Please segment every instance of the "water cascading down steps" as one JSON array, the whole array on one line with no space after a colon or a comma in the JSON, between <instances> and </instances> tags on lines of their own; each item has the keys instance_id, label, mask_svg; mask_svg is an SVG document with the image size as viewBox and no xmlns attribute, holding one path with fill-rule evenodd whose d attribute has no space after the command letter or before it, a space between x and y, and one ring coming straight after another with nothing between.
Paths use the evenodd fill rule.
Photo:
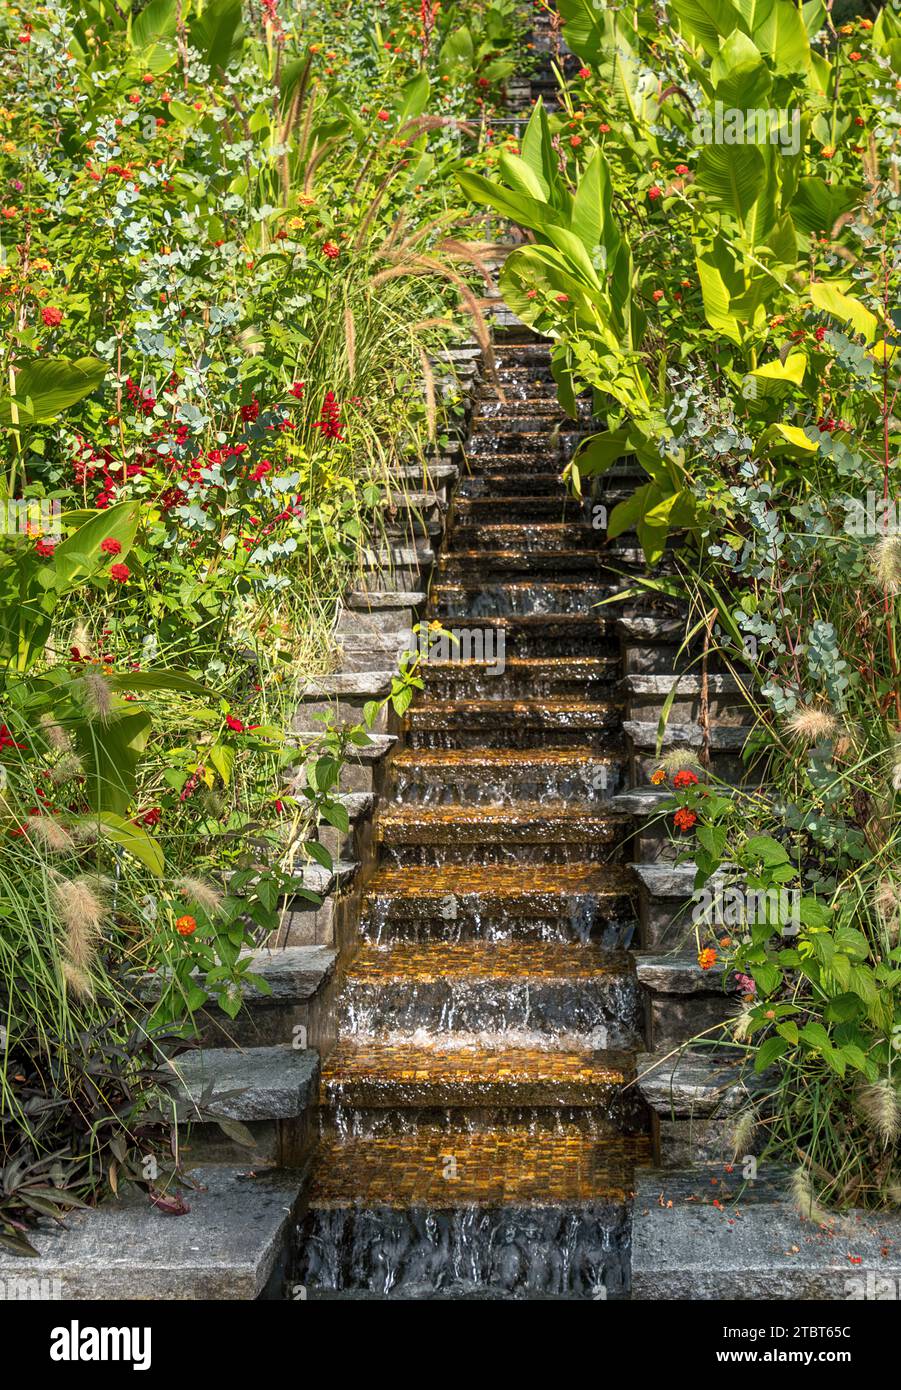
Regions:
<instances>
[{"instance_id":1,"label":"water cascading down steps","mask_svg":"<svg viewBox=\"0 0 901 1390\"><path fill-rule=\"evenodd\" d=\"M407 714L404 745L393 763L391 790L378 821L379 859L364 899L360 946L343 980L338 1044L322 1066L323 1131L300 1235L296 1279L309 1297L618 1297L628 1282L629 1203L635 1165L649 1160L646 1121L632 1078L643 1035L639 993L628 950L634 924L629 877L622 861L631 821L606 805L620 783L623 765L613 624L595 604L620 584L589 514L567 499L559 474L573 428L558 411L546 343L524 338L496 343L503 399L488 381L481 387L467 457L431 590L429 615L453 630L504 632L503 661L465 659L465 653L423 663L425 690Z\"/></svg>"}]
</instances>

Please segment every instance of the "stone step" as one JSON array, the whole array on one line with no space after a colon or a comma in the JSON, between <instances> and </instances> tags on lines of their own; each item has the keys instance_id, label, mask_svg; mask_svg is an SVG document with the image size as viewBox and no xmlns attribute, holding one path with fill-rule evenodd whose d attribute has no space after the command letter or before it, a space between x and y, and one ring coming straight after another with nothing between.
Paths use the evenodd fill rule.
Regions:
<instances>
[{"instance_id":1,"label":"stone step","mask_svg":"<svg viewBox=\"0 0 901 1390\"><path fill-rule=\"evenodd\" d=\"M394 795L399 802L421 802L435 806L503 804L529 799L539 801L562 798L601 806L619 788L622 772L622 754L581 746L568 749L512 749L404 750L393 759Z\"/></svg>"},{"instance_id":2,"label":"stone step","mask_svg":"<svg viewBox=\"0 0 901 1390\"><path fill-rule=\"evenodd\" d=\"M537 658L508 657L505 652L503 658L496 660L429 660L423 663L420 671L428 700L452 700L465 695L476 698L540 699L548 697L597 698L610 697L619 674L619 660L616 656Z\"/></svg>"},{"instance_id":3,"label":"stone step","mask_svg":"<svg viewBox=\"0 0 901 1390\"><path fill-rule=\"evenodd\" d=\"M395 805L383 812L378 821L378 841L387 846L410 845L435 845L451 849L454 844L487 846L495 843L509 845L590 842L600 846L615 843L631 828L631 817L604 813L571 802L541 803L518 802L508 805L433 807Z\"/></svg>"},{"instance_id":4,"label":"stone step","mask_svg":"<svg viewBox=\"0 0 901 1390\"><path fill-rule=\"evenodd\" d=\"M333 1134L324 1139L310 1186L309 1206L317 1210L359 1206L401 1209L413 1207L433 1211L464 1206L486 1207L506 1205L568 1206L628 1201L632 1189L635 1166L649 1159L649 1144L643 1136L600 1136L575 1125L564 1126L559 1133L535 1131L529 1126L513 1124L499 1129L472 1129L460 1126L418 1126L416 1133L358 1137ZM448 1176L447 1156L454 1157L453 1177Z\"/></svg>"},{"instance_id":5,"label":"stone step","mask_svg":"<svg viewBox=\"0 0 901 1390\"><path fill-rule=\"evenodd\" d=\"M588 437L591 431L570 421L568 429L515 430L510 428L509 427L473 434L468 441L465 450L471 468L477 461L490 460L508 453L531 456L546 460L556 458L569 459L583 439Z\"/></svg>"},{"instance_id":6,"label":"stone step","mask_svg":"<svg viewBox=\"0 0 901 1390\"><path fill-rule=\"evenodd\" d=\"M632 831L632 820L627 817L605 815L600 807L569 802L543 803L515 802L490 806L395 806L379 819L378 831L382 861L386 868L471 863L476 852L480 865L524 864L619 861Z\"/></svg>"},{"instance_id":7,"label":"stone step","mask_svg":"<svg viewBox=\"0 0 901 1390\"><path fill-rule=\"evenodd\" d=\"M416 608L425 602L426 594L421 591L387 590L360 590L352 589L345 596L345 604L348 609L369 613L393 612L398 609L403 613Z\"/></svg>"},{"instance_id":8,"label":"stone step","mask_svg":"<svg viewBox=\"0 0 901 1390\"><path fill-rule=\"evenodd\" d=\"M613 567L617 570L638 559L633 547L608 547L588 549L568 550L510 548L501 550L473 549L468 551L459 549L443 553L436 568L436 576L442 581L474 581L483 575L490 581L505 578L533 579L540 575L547 575L560 582L590 575L603 575L613 580ZM616 618L610 618L611 626Z\"/></svg>"},{"instance_id":9,"label":"stone step","mask_svg":"<svg viewBox=\"0 0 901 1390\"><path fill-rule=\"evenodd\" d=\"M532 548L546 552L553 551L582 550L590 547L592 540L599 540L599 533L587 522L537 522L533 524L506 523L474 525L464 524L453 525L449 535L448 552L451 556L461 551L476 551L517 550L528 553Z\"/></svg>"},{"instance_id":10,"label":"stone step","mask_svg":"<svg viewBox=\"0 0 901 1390\"><path fill-rule=\"evenodd\" d=\"M636 975L647 996L647 1034L650 1047L657 1053L682 1046L703 1034L709 1044L729 1042L728 1024L737 1011L737 990L733 981L731 989L725 988L722 967L718 963L709 969L701 969L695 952L662 955L654 952L635 952Z\"/></svg>"},{"instance_id":11,"label":"stone step","mask_svg":"<svg viewBox=\"0 0 901 1390\"><path fill-rule=\"evenodd\" d=\"M592 609L615 590L613 585L565 582L519 582L453 584L435 583L430 592L431 608L440 620L469 619L473 622L484 616L560 614L578 614L590 616Z\"/></svg>"},{"instance_id":12,"label":"stone step","mask_svg":"<svg viewBox=\"0 0 901 1390\"><path fill-rule=\"evenodd\" d=\"M43 1217L31 1238L39 1257L20 1257L0 1250L0 1282L7 1290L23 1280L26 1287L36 1281L59 1291L48 1296L65 1300L214 1301L256 1300L273 1280L272 1296L281 1296L281 1279L275 1271L285 1250L301 1194L301 1177L288 1171L250 1173L245 1166L213 1165L192 1169L187 1188L167 1188L160 1196L181 1195L187 1210L176 1219L151 1202L143 1191L107 1200L95 1209L73 1210L62 1225Z\"/></svg>"},{"instance_id":13,"label":"stone step","mask_svg":"<svg viewBox=\"0 0 901 1390\"><path fill-rule=\"evenodd\" d=\"M415 704L404 719L410 748L422 747L531 746L537 741L563 747L575 744L593 744L608 741L620 722L621 706L608 702L548 698L542 701L516 700L460 700Z\"/></svg>"},{"instance_id":14,"label":"stone step","mask_svg":"<svg viewBox=\"0 0 901 1390\"><path fill-rule=\"evenodd\" d=\"M225 1161L268 1162L284 1167L300 1167L313 1141L308 1113L318 1097L319 1055L314 1050L279 1045L241 1050L234 1048L211 1048L181 1054L167 1065L177 1074L188 1133L180 1138L187 1161ZM245 1136L253 1141L253 1148L243 1146L228 1122L238 1121Z\"/></svg>"},{"instance_id":15,"label":"stone step","mask_svg":"<svg viewBox=\"0 0 901 1390\"><path fill-rule=\"evenodd\" d=\"M255 991L249 986L244 1005L234 1020L216 1008L207 1009L199 1018L203 1045L209 1049L226 1046L265 1047L280 1045L320 1047L327 1034L337 958L335 950L324 945L286 947L270 950L263 948L250 952L252 974L263 977L269 993Z\"/></svg>"},{"instance_id":16,"label":"stone step","mask_svg":"<svg viewBox=\"0 0 901 1390\"><path fill-rule=\"evenodd\" d=\"M561 473L557 471L514 473L493 471L488 473L481 472L462 477L457 490L458 505L460 499L491 497L496 500L499 496L562 497L566 495Z\"/></svg>"},{"instance_id":17,"label":"stone step","mask_svg":"<svg viewBox=\"0 0 901 1390\"><path fill-rule=\"evenodd\" d=\"M629 672L624 678L623 687L630 718L643 723L661 716L669 701L667 719L679 723L690 723L699 719L705 694L709 718L730 726L749 722L752 717L747 689L731 674L710 672L705 680L699 675L650 674Z\"/></svg>"},{"instance_id":18,"label":"stone step","mask_svg":"<svg viewBox=\"0 0 901 1390\"><path fill-rule=\"evenodd\" d=\"M746 1180L744 1165L719 1162L677 1171L644 1170L637 1176L632 1249L632 1299L644 1301L677 1300L705 1301L748 1300L803 1302L896 1299L901 1280L901 1214L848 1210L834 1228L824 1230L800 1213L791 1196L790 1174L774 1165L763 1165L751 1181Z\"/></svg>"},{"instance_id":19,"label":"stone step","mask_svg":"<svg viewBox=\"0 0 901 1390\"><path fill-rule=\"evenodd\" d=\"M623 866L587 862L560 864L445 864L425 870L419 867L380 867L365 889L362 930L368 939L496 939L599 940L611 945L627 943L634 920L632 903L633 879Z\"/></svg>"},{"instance_id":20,"label":"stone step","mask_svg":"<svg viewBox=\"0 0 901 1390\"><path fill-rule=\"evenodd\" d=\"M519 396L513 400L502 401L487 398L486 389L482 388L479 402L474 412L472 426L474 433L499 427L503 429L528 430L552 429L555 425L572 429L576 422L564 412L558 401L550 394L538 394L529 397ZM591 398L583 397L579 402L580 419L590 420Z\"/></svg>"},{"instance_id":21,"label":"stone step","mask_svg":"<svg viewBox=\"0 0 901 1390\"><path fill-rule=\"evenodd\" d=\"M562 487L555 496L505 495L503 501L503 514L509 523L520 525L549 522L554 523L587 521L591 525L591 502L568 496ZM453 509L454 528L471 527L494 523L498 514L498 500L494 497L470 498L458 496Z\"/></svg>"},{"instance_id":22,"label":"stone step","mask_svg":"<svg viewBox=\"0 0 901 1390\"><path fill-rule=\"evenodd\" d=\"M612 953L596 943L515 941L502 942L398 942L364 946L347 969L342 993L339 1032L376 1037L397 1032L443 1034L497 1032L502 1038L512 1030L539 1034L555 1045L561 1035L590 1035L597 1047L625 1049L642 1045L643 1013L629 953Z\"/></svg>"},{"instance_id":23,"label":"stone step","mask_svg":"<svg viewBox=\"0 0 901 1390\"><path fill-rule=\"evenodd\" d=\"M382 775L382 764L397 742L397 736L392 734L369 734L367 744L349 744L339 783L342 791L369 793L380 790ZM287 773L287 789L295 794L300 794L300 788L305 784L302 769ZM301 743L317 745L322 736L322 728L312 732L299 729L295 731L295 736Z\"/></svg>"},{"instance_id":24,"label":"stone step","mask_svg":"<svg viewBox=\"0 0 901 1390\"><path fill-rule=\"evenodd\" d=\"M458 1033L443 1043L433 1037L430 1045L411 1041L368 1039L341 1040L322 1067L322 1099L325 1104L367 1108L423 1108L471 1109L494 1105L520 1107L595 1107L609 1117L624 1107L631 1113L635 1098L624 1090L635 1074L630 1053L561 1047L493 1045Z\"/></svg>"},{"instance_id":25,"label":"stone step","mask_svg":"<svg viewBox=\"0 0 901 1390\"><path fill-rule=\"evenodd\" d=\"M500 500L506 512L508 500L519 507L526 501L538 500L549 504L553 498L562 504L568 495L559 473L552 472L510 471L496 471L492 462L492 471L468 475L460 484L456 494L458 499L472 499L496 506ZM588 486L581 504L589 520L598 517L597 527L602 536L606 529L606 521L600 513L591 509L601 502L610 510L617 502L630 497L644 477L637 472L631 478L623 474L609 475L599 480L594 494Z\"/></svg>"},{"instance_id":26,"label":"stone step","mask_svg":"<svg viewBox=\"0 0 901 1390\"><path fill-rule=\"evenodd\" d=\"M301 1255L295 1276L309 1298L357 1297L415 1299L603 1299L623 1296L628 1287L628 1217L635 1167L647 1161L647 1142L641 1138L599 1135L572 1123L536 1134L534 1125L506 1123L496 1128L419 1124L413 1134L366 1137L332 1135L324 1141L310 1189L308 1216L301 1230Z\"/></svg>"},{"instance_id":27,"label":"stone step","mask_svg":"<svg viewBox=\"0 0 901 1390\"><path fill-rule=\"evenodd\" d=\"M495 656L495 665L499 658L539 659L574 655L597 656L612 656L615 652L612 619L598 615L571 614L538 614L484 616L455 624L463 631L482 633L483 654ZM461 635L459 639L462 648L464 639Z\"/></svg>"},{"instance_id":28,"label":"stone step","mask_svg":"<svg viewBox=\"0 0 901 1390\"><path fill-rule=\"evenodd\" d=\"M681 1167L692 1162L713 1160L742 1162L761 1147L764 1129L755 1122L767 1083L751 1071L743 1054L730 1054L710 1048L640 1055L636 1058L637 1086L652 1112L655 1147L665 1167ZM754 1116L750 1131L745 1122Z\"/></svg>"}]
</instances>

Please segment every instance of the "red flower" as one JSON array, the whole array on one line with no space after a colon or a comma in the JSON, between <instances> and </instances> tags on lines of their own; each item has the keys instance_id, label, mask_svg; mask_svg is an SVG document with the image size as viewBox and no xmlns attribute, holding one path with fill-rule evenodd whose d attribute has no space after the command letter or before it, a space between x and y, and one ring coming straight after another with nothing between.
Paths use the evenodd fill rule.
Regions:
<instances>
[{"instance_id":1,"label":"red flower","mask_svg":"<svg viewBox=\"0 0 901 1390\"><path fill-rule=\"evenodd\" d=\"M587 67L582 66L578 71L578 76L584 80L591 76L591 70Z\"/></svg>"},{"instance_id":2,"label":"red flower","mask_svg":"<svg viewBox=\"0 0 901 1390\"><path fill-rule=\"evenodd\" d=\"M327 391L323 401L320 419L313 424L313 428L321 431L323 438L343 441L344 437L341 432L340 411L340 405L332 391Z\"/></svg>"},{"instance_id":3,"label":"red flower","mask_svg":"<svg viewBox=\"0 0 901 1390\"><path fill-rule=\"evenodd\" d=\"M655 303L659 303L663 299L664 295L664 291L662 289L658 289L653 292L652 297Z\"/></svg>"},{"instance_id":4,"label":"red flower","mask_svg":"<svg viewBox=\"0 0 901 1390\"><path fill-rule=\"evenodd\" d=\"M101 551L112 556L120 554L122 547L119 541L111 537L107 537L101 543L100 547Z\"/></svg>"},{"instance_id":5,"label":"red flower","mask_svg":"<svg viewBox=\"0 0 901 1390\"><path fill-rule=\"evenodd\" d=\"M390 113L384 109L380 109L377 113L377 119L382 122L387 122L390 118Z\"/></svg>"},{"instance_id":6,"label":"red flower","mask_svg":"<svg viewBox=\"0 0 901 1390\"><path fill-rule=\"evenodd\" d=\"M605 123L601 123L599 127L600 133L605 134L610 132L610 128L609 124Z\"/></svg>"},{"instance_id":7,"label":"red flower","mask_svg":"<svg viewBox=\"0 0 901 1390\"><path fill-rule=\"evenodd\" d=\"M577 135L572 135L569 142L572 148L577 148L581 145L582 141L581 137Z\"/></svg>"},{"instance_id":8,"label":"red flower","mask_svg":"<svg viewBox=\"0 0 901 1390\"><path fill-rule=\"evenodd\" d=\"M49 558L53 556L55 549L55 543L42 538L37 540L35 547L36 553L43 558Z\"/></svg>"},{"instance_id":9,"label":"red flower","mask_svg":"<svg viewBox=\"0 0 901 1390\"><path fill-rule=\"evenodd\" d=\"M326 258L333 260L338 258L340 254L340 248L331 241L326 241L323 245L322 250Z\"/></svg>"},{"instance_id":10,"label":"red flower","mask_svg":"<svg viewBox=\"0 0 901 1390\"><path fill-rule=\"evenodd\" d=\"M241 420L245 423L255 422L259 416L260 410L260 406L256 397L253 397L250 403L240 407Z\"/></svg>"},{"instance_id":11,"label":"red flower","mask_svg":"<svg viewBox=\"0 0 901 1390\"><path fill-rule=\"evenodd\" d=\"M51 327L57 326L62 322L63 316L62 311L57 307L49 306L42 309L41 315L44 325Z\"/></svg>"},{"instance_id":12,"label":"red flower","mask_svg":"<svg viewBox=\"0 0 901 1390\"><path fill-rule=\"evenodd\" d=\"M651 201L655 201L663 196L661 188L655 184L648 191L648 196Z\"/></svg>"},{"instance_id":13,"label":"red flower","mask_svg":"<svg viewBox=\"0 0 901 1390\"><path fill-rule=\"evenodd\" d=\"M678 829L684 832L690 830L697 820L696 813L686 808L679 808L674 815L674 823Z\"/></svg>"},{"instance_id":14,"label":"red flower","mask_svg":"<svg viewBox=\"0 0 901 1390\"><path fill-rule=\"evenodd\" d=\"M240 733L245 731L245 725L241 720L231 715L227 715L225 722L230 730Z\"/></svg>"},{"instance_id":15,"label":"red flower","mask_svg":"<svg viewBox=\"0 0 901 1390\"><path fill-rule=\"evenodd\" d=\"M295 381L289 389L289 393L297 399L303 399L305 388L305 383L301 381Z\"/></svg>"},{"instance_id":16,"label":"red flower","mask_svg":"<svg viewBox=\"0 0 901 1390\"><path fill-rule=\"evenodd\" d=\"M176 930L180 935L185 936L193 934L196 930L197 926L196 919L189 914L185 914L177 919L175 924Z\"/></svg>"},{"instance_id":17,"label":"red flower","mask_svg":"<svg viewBox=\"0 0 901 1390\"><path fill-rule=\"evenodd\" d=\"M154 807L150 809L141 816L142 822L149 827L153 827L158 823L161 818L162 813L161 808Z\"/></svg>"},{"instance_id":18,"label":"red flower","mask_svg":"<svg viewBox=\"0 0 901 1390\"><path fill-rule=\"evenodd\" d=\"M271 464L264 460L259 463L250 475L250 481L260 481L265 475L271 471Z\"/></svg>"},{"instance_id":19,"label":"red flower","mask_svg":"<svg viewBox=\"0 0 901 1390\"><path fill-rule=\"evenodd\" d=\"M855 62L860 61L862 57L862 53L856 51L850 53L849 56L850 61Z\"/></svg>"},{"instance_id":20,"label":"red flower","mask_svg":"<svg viewBox=\"0 0 901 1390\"><path fill-rule=\"evenodd\" d=\"M13 747L19 749L27 749L27 745L16 742L5 723L0 726L0 750L9 747Z\"/></svg>"},{"instance_id":21,"label":"red flower","mask_svg":"<svg viewBox=\"0 0 901 1390\"><path fill-rule=\"evenodd\" d=\"M681 770L674 775L673 784L675 788L682 789L698 783L698 778L691 770Z\"/></svg>"},{"instance_id":22,"label":"red flower","mask_svg":"<svg viewBox=\"0 0 901 1390\"><path fill-rule=\"evenodd\" d=\"M109 571L110 577L119 583L125 584L130 576L130 571L127 565L123 563L119 563L111 566Z\"/></svg>"}]
</instances>

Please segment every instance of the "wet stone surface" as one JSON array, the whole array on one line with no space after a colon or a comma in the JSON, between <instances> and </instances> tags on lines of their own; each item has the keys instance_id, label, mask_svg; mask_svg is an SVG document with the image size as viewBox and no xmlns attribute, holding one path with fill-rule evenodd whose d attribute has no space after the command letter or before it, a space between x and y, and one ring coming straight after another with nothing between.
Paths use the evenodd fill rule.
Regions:
<instances>
[{"instance_id":1,"label":"wet stone surface","mask_svg":"<svg viewBox=\"0 0 901 1390\"><path fill-rule=\"evenodd\" d=\"M361 944L346 965L338 1003L338 1042L321 1069L322 1137L295 1252L293 1276L309 1298L618 1298L628 1291L631 1200L636 1166L649 1161L648 1116L635 1080L635 1054L645 1050L643 1005L628 948L635 932L635 879L624 863L633 821L609 802L623 784L624 754L617 617L596 605L626 583L617 570L632 541L606 548L588 505L569 502L558 475L589 421L586 401L577 424L562 415L555 399L547 344L540 341L502 341L494 348L501 388L484 381L429 599L428 617L466 632L467 647L433 653L423 664L424 689L408 710L377 821L378 864L362 890Z\"/></svg>"}]
</instances>

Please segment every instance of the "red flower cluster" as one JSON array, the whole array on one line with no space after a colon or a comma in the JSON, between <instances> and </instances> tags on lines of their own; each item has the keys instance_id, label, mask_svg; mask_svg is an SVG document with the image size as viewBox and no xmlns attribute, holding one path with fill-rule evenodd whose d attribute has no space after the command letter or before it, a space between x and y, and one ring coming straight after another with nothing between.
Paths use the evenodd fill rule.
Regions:
<instances>
[{"instance_id":1,"label":"red flower cluster","mask_svg":"<svg viewBox=\"0 0 901 1390\"><path fill-rule=\"evenodd\" d=\"M55 550L55 543L49 541L43 538L39 538L36 543L35 548L37 554L43 558L51 558Z\"/></svg>"},{"instance_id":2,"label":"red flower cluster","mask_svg":"<svg viewBox=\"0 0 901 1390\"><path fill-rule=\"evenodd\" d=\"M326 241L323 245L322 250L326 258L333 260L338 258L340 254L340 248L334 243L330 241Z\"/></svg>"},{"instance_id":3,"label":"red flower cluster","mask_svg":"<svg viewBox=\"0 0 901 1390\"><path fill-rule=\"evenodd\" d=\"M58 326L62 322L63 316L62 311L57 307L49 306L42 309L41 314L42 320L45 326L52 327Z\"/></svg>"},{"instance_id":4,"label":"red flower cluster","mask_svg":"<svg viewBox=\"0 0 901 1390\"><path fill-rule=\"evenodd\" d=\"M101 543L100 549L104 553L113 556L120 554L122 547L119 541L111 537L107 537Z\"/></svg>"},{"instance_id":5,"label":"red flower cluster","mask_svg":"<svg viewBox=\"0 0 901 1390\"><path fill-rule=\"evenodd\" d=\"M673 779L673 786L678 789L683 789L698 783L698 778L692 771L683 769L677 772Z\"/></svg>"},{"instance_id":6,"label":"red flower cluster","mask_svg":"<svg viewBox=\"0 0 901 1390\"><path fill-rule=\"evenodd\" d=\"M258 419L260 412L260 404L256 397L253 397L250 403L240 407L240 412L241 418L244 423L253 423Z\"/></svg>"},{"instance_id":7,"label":"red flower cluster","mask_svg":"<svg viewBox=\"0 0 901 1390\"><path fill-rule=\"evenodd\" d=\"M329 390L325 395L322 406L320 419L313 424L312 428L320 430L323 438L340 441L344 440L340 418L340 406L333 392Z\"/></svg>"},{"instance_id":8,"label":"red flower cluster","mask_svg":"<svg viewBox=\"0 0 901 1390\"><path fill-rule=\"evenodd\" d=\"M151 415L156 405L156 399L150 390L145 390L140 387L129 377L126 381L126 391L130 402L133 407L145 416Z\"/></svg>"}]
</instances>

